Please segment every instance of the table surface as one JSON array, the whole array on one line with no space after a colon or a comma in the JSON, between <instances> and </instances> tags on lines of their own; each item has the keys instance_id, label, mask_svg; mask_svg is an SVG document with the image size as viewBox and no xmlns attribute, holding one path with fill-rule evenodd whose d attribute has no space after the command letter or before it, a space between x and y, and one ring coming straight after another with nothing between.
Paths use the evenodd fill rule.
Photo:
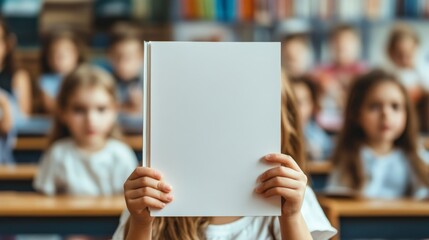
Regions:
<instances>
[{"instance_id":1,"label":"table surface","mask_svg":"<svg viewBox=\"0 0 429 240\"><path fill-rule=\"evenodd\" d=\"M318 199L322 207L335 212L339 217L356 217L363 216L367 217L376 216L394 217L409 216L407 217L414 216L416 217L421 216L429 216L429 201L420 201L412 199L385 200L373 199L339 199L323 197L318 196Z\"/></svg>"},{"instance_id":2,"label":"table surface","mask_svg":"<svg viewBox=\"0 0 429 240\"><path fill-rule=\"evenodd\" d=\"M16 144L14 150L44 150L48 147L49 139L47 136L18 136ZM141 150L142 148L142 136L140 135L128 135L123 138L124 142L130 146L133 150Z\"/></svg>"},{"instance_id":3,"label":"table surface","mask_svg":"<svg viewBox=\"0 0 429 240\"><path fill-rule=\"evenodd\" d=\"M0 216L18 217L22 216L31 217L52 217L59 216L63 217L82 216L94 217L113 216L119 216L126 206L123 196L94 197L80 196L47 196L36 193L8 192L0 192Z\"/></svg>"}]
</instances>

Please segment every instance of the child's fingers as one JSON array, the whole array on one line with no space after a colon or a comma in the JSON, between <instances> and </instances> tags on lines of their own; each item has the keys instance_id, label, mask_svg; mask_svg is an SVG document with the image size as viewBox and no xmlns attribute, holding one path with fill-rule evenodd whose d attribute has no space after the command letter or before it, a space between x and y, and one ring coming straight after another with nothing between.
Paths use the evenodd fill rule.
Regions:
<instances>
[{"instance_id":1,"label":"child's fingers","mask_svg":"<svg viewBox=\"0 0 429 240\"><path fill-rule=\"evenodd\" d=\"M301 172L298 172L293 169L287 167L279 166L270 169L261 174L258 178L257 181L263 182L271 178L276 177L284 177L293 179L298 180L306 180L304 179L305 175Z\"/></svg>"},{"instance_id":2,"label":"child's fingers","mask_svg":"<svg viewBox=\"0 0 429 240\"><path fill-rule=\"evenodd\" d=\"M147 208L152 208L161 209L165 207L166 205L167 204L159 200L148 196L146 196L136 199L129 199L127 202L128 209L131 211L133 210L135 211L139 211L143 210Z\"/></svg>"},{"instance_id":3,"label":"child's fingers","mask_svg":"<svg viewBox=\"0 0 429 240\"><path fill-rule=\"evenodd\" d=\"M283 154L277 153L271 153L273 154L269 154L264 157L265 160L272 163L279 163L283 165L291 168L299 172L302 172L301 168L299 166L291 156Z\"/></svg>"},{"instance_id":4,"label":"child's fingers","mask_svg":"<svg viewBox=\"0 0 429 240\"><path fill-rule=\"evenodd\" d=\"M276 188L272 188L264 192L262 195L267 198L269 197L276 196L280 196L287 200L290 199L298 199L300 196L301 195L299 191L295 189L284 188L280 187L274 187Z\"/></svg>"},{"instance_id":5,"label":"child's fingers","mask_svg":"<svg viewBox=\"0 0 429 240\"><path fill-rule=\"evenodd\" d=\"M125 190L130 190L137 189L145 187L149 187L160 190L164 192L170 192L172 189L170 185L166 183L150 177L143 177L132 180L127 180L124 186Z\"/></svg>"},{"instance_id":6,"label":"child's fingers","mask_svg":"<svg viewBox=\"0 0 429 240\"><path fill-rule=\"evenodd\" d=\"M126 198L131 200L132 199L136 199L147 196L161 201L167 203L172 201L173 197L171 194L161 192L159 190L148 187L143 187L145 188L134 189L136 190L127 191L125 194Z\"/></svg>"},{"instance_id":7,"label":"child's fingers","mask_svg":"<svg viewBox=\"0 0 429 240\"><path fill-rule=\"evenodd\" d=\"M128 180L133 180L138 178L145 177L145 176L153 178L159 180L162 178L161 174L157 171L153 169L145 167L137 167L131 174L128 178Z\"/></svg>"},{"instance_id":8,"label":"child's fingers","mask_svg":"<svg viewBox=\"0 0 429 240\"><path fill-rule=\"evenodd\" d=\"M263 193L273 188L279 187L282 188L297 189L301 189L305 188L305 184L302 182L290 179L291 178L278 177L274 177L260 184L255 190L258 193Z\"/></svg>"}]
</instances>

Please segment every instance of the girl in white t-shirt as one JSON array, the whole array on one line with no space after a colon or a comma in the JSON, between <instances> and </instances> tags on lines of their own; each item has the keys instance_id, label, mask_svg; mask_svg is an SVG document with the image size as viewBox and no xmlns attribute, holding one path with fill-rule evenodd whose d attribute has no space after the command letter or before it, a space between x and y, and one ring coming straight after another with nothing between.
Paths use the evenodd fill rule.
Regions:
<instances>
[{"instance_id":1,"label":"girl in white t-shirt","mask_svg":"<svg viewBox=\"0 0 429 240\"><path fill-rule=\"evenodd\" d=\"M114 80L109 74L97 68L86 65L82 65L65 78L58 96L54 127L50 147L43 156L39 170L33 184L35 189L49 195L62 193L76 195L108 195L119 194L123 192L123 183L137 165L136 156L128 146L118 140L120 135L116 123L117 112Z\"/></svg>"},{"instance_id":2,"label":"girl in white t-shirt","mask_svg":"<svg viewBox=\"0 0 429 240\"><path fill-rule=\"evenodd\" d=\"M351 89L347 104L343 128L338 138L338 144L332 159L335 169L331 175L326 192L337 194L344 194L359 195L372 198L398 198L409 196L421 199L429 196L429 179L423 159L425 155L419 149L418 137L413 108L405 87L396 80L395 76L380 70L375 70L358 78Z\"/></svg>"},{"instance_id":3,"label":"girl in white t-shirt","mask_svg":"<svg viewBox=\"0 0 429 240\"><path fill-rule=\"evenodd\" d=\"M127 239L167 239L171 240L194 239L206 239L210 240L225 239L245 240L252 239L328 239L335 235L336 231L326 218L312 191L307 185L307 178L302 170L304 155L300 122L296 119L298 114L294 99L288 82L284 80L282 95L282 152L290 155L275 153L265 156L264 160L268 163L278 163L282 165L268 170L260 175L255 192L265 197L282 196L282 217L184 217L154 218L149 215L148 208L155 208L160 209L174 200L169 183L164 182L162 175L154 169L142 167L137 167L124 184L126 204L128 208L121 217L120 224L113 237L114 240Z\"/></svg>"}]
</instances>

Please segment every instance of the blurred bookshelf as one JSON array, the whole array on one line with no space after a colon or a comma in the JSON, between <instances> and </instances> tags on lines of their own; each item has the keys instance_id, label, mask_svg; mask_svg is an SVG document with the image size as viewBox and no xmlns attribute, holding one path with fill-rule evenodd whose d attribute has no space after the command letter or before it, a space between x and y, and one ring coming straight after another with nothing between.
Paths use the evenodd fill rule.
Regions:
<instances>
[{"instance_id":1,"label":"blurred bookshelf","mask_svg":"<svg viewBox=\"0 0 429 240\"><path fill-rule=\"evenodd\" d=\"M187 39L180 31L189 32L188 40L250 41L277 41L284 35L297 32L304 32L309 33L316 50L321 48L322 42L331 26L339 22L346 22L354 25L361 30L364 42L369 40L370 28L374 25L381 24L395 20L426 21L429 17L429 0L272 0L0 0L1 10L3 16L18 38L19 47L39 47L39 36L45 31L60 25L76 29L86 34L91 47L103 49L107 43L107 33L112 24L118 21L131 21L141 25L146 40L179 40ZM197 33L191 33L194 27Z\"/></svg>"}]
</instances>

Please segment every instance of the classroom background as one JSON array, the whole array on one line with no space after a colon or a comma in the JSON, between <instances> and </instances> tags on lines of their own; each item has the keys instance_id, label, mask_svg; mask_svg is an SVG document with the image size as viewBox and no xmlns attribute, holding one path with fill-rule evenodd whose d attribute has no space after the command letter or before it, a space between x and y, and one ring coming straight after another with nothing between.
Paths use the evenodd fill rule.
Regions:
<instances>
[{"instance_id":1,"label":"classroom background","mask_svg":"<svg viewBox=\"0 0 429 240\"><path fill-rule=\"evenodd\" d=\"M122 196L74 196L68 195L46 196L37 192L33 184L41 158L49 146L49 135L53 127L52 108L45 96L49 96L54 105L63 75L43 66L54 58L46 52L46 41L57 35L77 38L86 62L110 72L117 82L118 92L130 101L141 99L141 95L133 93L131 89L141 86L142 68L137 76L132 76L132 83L121 80L111 56L112 42L118 29L127 28L141 41L193 41L282 42L282 65L286 78L292 82L304 78L321 85L335 81L342 82L336 90L346 95L353 78L377 68L389 69L405 85L415 108L419 124L418 142L421 146L423 160L429 164L429 136L429 21L429 0L134 0L0 0L0 14L10 33L6 44L13 54L11 60L28 79L29 105L25 111L21 108L22 95L17 96L10 74L2 68L0 75L0 125L1 136L0 143L0 239L109 239L118 224L120 212L126 207ZM335 146L335 140L341 128L343 109L329 92L329 87L316 86L318 94L314 104L320 106L311 118L315 125L303 130L308 154L307 170L313 188L320 193L319 200L332 225L340 230L337 239L418 239L429 238L429 204L428 200L416 201L407 197L391 200L342 198L325 196L323 192L334 167L329 158ZM134 110L120 109L118 120L124 141L134 152L137 159L141 160L143 118L139 106L133 106ZM388 46L396 29L402 37L412 39L412 43L395 46L392 54ZM341 59L351 64L341 67ZM347 98L341 94L340 102ZM429 165L425 172L429 175Z\"/></svg>"}]
</instances>

